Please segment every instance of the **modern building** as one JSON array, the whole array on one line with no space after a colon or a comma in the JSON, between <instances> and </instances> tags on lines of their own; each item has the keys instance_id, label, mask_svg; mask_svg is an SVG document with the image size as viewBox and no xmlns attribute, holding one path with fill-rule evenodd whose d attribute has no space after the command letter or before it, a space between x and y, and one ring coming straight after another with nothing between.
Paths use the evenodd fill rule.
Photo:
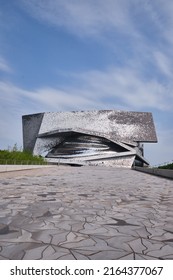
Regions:
<instances>
[{"instance_id":1,"label":"modern building","mask_svg":"<svg viewBox=\"0 0 173 280\"><path fill-rule=\"evenodd\" d=\"M39 114L26 115L22 117L23 125L23 149L31 152L35 155L44 155L49 162L76 165L99 165L127 167L131 167L134 165L149 165L149 163L144 157L143 142L157 142L157 138L154 125L152 114L148 112L134 112L111 110L96 110L94 111L82 111L38 113Z\"/></svg>"}]
</instances>

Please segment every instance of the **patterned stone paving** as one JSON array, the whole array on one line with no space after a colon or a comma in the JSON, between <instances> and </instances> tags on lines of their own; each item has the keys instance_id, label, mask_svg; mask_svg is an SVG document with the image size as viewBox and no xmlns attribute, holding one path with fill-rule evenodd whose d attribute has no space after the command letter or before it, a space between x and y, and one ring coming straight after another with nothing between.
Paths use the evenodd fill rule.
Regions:
<instances>
[{"instance_id":1,"label":"patterned stone paving","mask_svg":"<svg viewBox=\"0 0 173 280\"><path fill-rule=\"evenodd\" d=\"M0 173L0 180L0 259L48 259L71 260L75 259L84 260L118 259L127 260L135 259L139 260L144 259L173 259L173 181L127 169L119 169L104 167L82 167L54 166L49 168Z\"/></svg>"}]
</instances>

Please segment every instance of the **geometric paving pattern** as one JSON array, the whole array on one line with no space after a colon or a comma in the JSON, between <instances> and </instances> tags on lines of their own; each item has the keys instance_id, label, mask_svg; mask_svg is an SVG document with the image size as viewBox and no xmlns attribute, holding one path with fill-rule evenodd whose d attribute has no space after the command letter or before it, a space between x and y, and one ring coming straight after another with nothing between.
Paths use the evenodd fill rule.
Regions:
<instances>
[{"instance_id":1,"label":"geometric paving pattern","mask_svg":"<svg viewBox=\"0 0 173 280\"><path fill-rule=\"evenodd\" d=\"M94 167L88 166L80 167L58 166L47 168L1 173L0 178L0 252L0 259L18 259L31 260L47 259L72 260L76 259L81 260L87 259L92 260L113 260L117 259L126 260L173 259L173 181L138 172L133 170L107 167Z\"/></svg>"}]
</instances>

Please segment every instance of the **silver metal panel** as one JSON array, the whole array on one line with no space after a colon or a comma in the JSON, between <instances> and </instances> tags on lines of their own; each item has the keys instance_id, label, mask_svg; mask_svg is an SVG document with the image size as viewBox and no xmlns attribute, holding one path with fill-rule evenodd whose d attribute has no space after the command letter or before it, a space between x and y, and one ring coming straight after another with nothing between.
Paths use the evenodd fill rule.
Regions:
<instances>
[{"instance_id":1,"label":"silver metal panel","mask_svg":"<svg viewBox=\"0 0 173 280\"><path fill-rule=\"evenodd\" d=\"M39 114L35 114L22 116L23 132L23 148L28 151L33 152L38 134L39 132L40 126L42 122L42 119L44 114L42 113L37 113Z\"/></svg>"},{"instance_id":2,"label":"silver metal panel","mask_svg":"<svg viewBox=\"0 0 173 280\"><path fill-rule=\"evenodd\" d=\"M45 153L49 160L61 163L80 164L86 164L109 165L113 166L120 165L128 167L133 165L135 159L139 162L147 164L147 162L143 157L143 147L138 143L143 142L157 142L157 138L153 121L152 114L148 112L132 112L109 110L102 110L100 111L90 111L46 113L24 116L23 117L23 129L24 149L29 149L35 154L39 155Z\"/></svg>"},{"instance_id":3,"label":"silver metal panel","mask_svg":"<svg viewBox=\"0 0 173 280\"><path fill-rule=\"evenodd\" d=\"M132 112L109 110L102 110L100 111L84 111L52 113L45 113L43 119L42 124L40 130L40 134L58 130L73 130L89 134L91 133L96 134L102 136L106 135L107 139L123 141L151 142L157 142L157 138L153 121L152 114L148 112Z\"/></svg>"}]
</instances>

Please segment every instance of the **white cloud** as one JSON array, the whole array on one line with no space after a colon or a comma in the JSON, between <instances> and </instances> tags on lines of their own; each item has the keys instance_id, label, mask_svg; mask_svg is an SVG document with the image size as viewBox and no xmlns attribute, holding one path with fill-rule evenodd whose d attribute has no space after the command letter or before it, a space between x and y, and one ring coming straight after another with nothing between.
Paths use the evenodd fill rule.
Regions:
<instances>
[{"instance_id":1,"label":"white cloud","mask_svg":"<svg viewBox=\"0 0 173 280\"><path fill-rule=\"evenodd\" d=\"M173 41L172 37L173 23L173 16L172 18L173 7L172 0L167 0L166 5L164 0L151 1L147 0L140 2L136 0L106 0L51 0L47 1L39 0L18 0L21 6L35 18L47 24L50 24L62 28L62 27L76 35L84 37L91 36L96 39L102 39L99 41L111 47L111 51L114 50L116 56L120 55L119 60L127 66L131 59L131 65L134 69L137 63L141 63L141 67L140 71L145 71L147 67L153 63L161 72L163 74L169 78L172 73L173 64L172 55L172 47ZM117 40L121 40L125 44L129 44L129 52L134 54L126 60L122 54L117 53ZM154 42L152 36L148 31L154 27L153 34L158 38L158 42ZM117 34L124 37L117 39ZM166 45L165 38L167 41L167 45Z\"/></svg>"},{"instance_id":2,"label":"white cloud","mask_svg":"<svg viewBox=\"0 0 173 280\"><path fill-rule=\"evenodd\" d=\"M163 53L159 51L156 51L154 54L155 59L158 66L158 67L162 73L163 74L172 79L173 67L172 63L170 62L172 62L168 56Z\"/></svg>"},{"instance_id":3,"label":"white cloud","mask_svg":"<svg viewBox=\"0 0 173 280\"><path fill-rule=\"evenodd\" d=\"M25 9L32 16L38 20L55 26L62 27L75 34L80 36L93 35L100 35L108 31L112 31L127 34L130 36L136 36L140 41L144 36L139 29L139 20L141 20L140 25L144 18L149 20L148 24L155 26L158 32L161 32L166 39L171 42L173 40L171 35L173 26L173 19L172 15L173 11L173 5L172 0L167 0L165 5L165 0L150 1L148 0L143 1L133 0L51 0L47 1L41 0L18 0L19 5ZM150 28L150 26L146 26L145 29Z\"/></svg>"},{"instance_id":4,"label":"white cloud","mask_svg":"<svg viewBox=\"0 0 173 280\"><path fill-rule=\"evenodd\" d=\"M163 33L162 33L165 38L170 42L173 43L172 35L173 23L173 16L172 18L173 10L173 4L172 0L167 0L166 2L163 0L159 0L157 4L156 5L161 8L159 9L160 11L159 20L162 24L162 29Z\"/></svg>"},{"instance_id":5,"label":"white cloud","mask_svg":"<svg viewBox=\"0 0 173 280\"><path fill-rule=\"evenodd\" d=\"M0 56L0 71L4 72L8 72L8 73L12 71L12 70L5 59L4 58Z\"/></svg>"},{"instance_id":6,"label":"white cloud","mask_svg":"<svg viewBox=\"0 0 173 280\"><path fill-rule=\"evenodd\" d=\"M49 111L56 110L54 111L62 110L60 111L66 110L89 109L93 109L97 107L102 107L103 103L95 98L87 97L87 91L82 91L76 90L72 88L61 90L57 88L52 88L50 87L31 90L26 90L22 88L16 86L10 83L0 82L0 103L2 108L9 108L5 115L2 114L2 118L6 116L10 111L12 115L16 110L20 114L27 114L39 111ZM0 113L2 113L1 109Z\"/></svg>"},{"instance_id":7,"label":"white cloud","mask_svg":"<svg viewBox=\"0 0 173 280\"><path fill-rule=\"evenodd\" d=\"M24 102L24 108L30 107L28 105L31 101L34 109L38 109L39 108L43 110L72 110L83 109L106 108L112 108L113 104L121 105L121 107L137 110L150 110L154 109L164 111L164 110L171 111L173 108L173 97L171 89L172 85L165 85L155 80L144 80L137 71L137 69L115 67L102 71L91 71L69 75L69 77L76 81L75 86L64 86L64 88L46 87L30 90L26 90L9 83L4 82L0 82L0 94L1 104L4 102L10 105L10 106L20 104L22 109L23 103L23 99L27 100L26 104Z\"/></svg>"},{"instance_id":8,"label":"white cloud","mask_svg":"<svg viewBox=\"0 0 173 280\"><path fill-rule=\"evenodd\" d=\"M83 86L85 85L90 95L94 95L98 98L106 98L114 100L121 100L120 103L129 108L138 109L146 109L169 110L173 110L173 96L169 90L169 87L162 84L155 80L147 81L141 78L140 74L137 71L130 68L112 68L106 71L88 71L90 72L79 75L77 77L83 79Z\"/></svg>"},{"instance_id":9,"label":"white cloud","mask_svg":"<svg viewBox=\"0 0 173 280\"><path fill-rule=\"evenodd\" d=\"M127 33L133 30L133 25L130 19L129 15L128 6L129 6L128 1L124 0L116 0L118 1L110 0L86 0L88 1L82 0L51 0L47 1L37 0L19 0L22 5L31 15L39 20L58 26L64 27L72 32L81 36L86 35L94 35L99 34L105 31L109 31L110 28L117 28Z\"/></svg>"}]
</instances>

